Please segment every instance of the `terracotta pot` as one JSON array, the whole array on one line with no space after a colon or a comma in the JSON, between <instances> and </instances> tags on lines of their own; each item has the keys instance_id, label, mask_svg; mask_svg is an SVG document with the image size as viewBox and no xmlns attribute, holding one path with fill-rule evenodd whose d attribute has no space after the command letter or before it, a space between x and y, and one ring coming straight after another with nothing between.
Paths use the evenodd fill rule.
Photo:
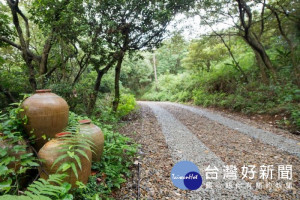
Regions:
<instances>
[{"instance_id":1,"label":"terracotta pot","mask_svg":"<svg viewBox=\"0 0 300 200\"><path fill-rule=\"evenodd\" d=\"M82 164L82 169L81 171L75 160L69 157L67 157L61 160L52 167L53 164L58 157L66 153L67 152L59 152L59 150L63 148L60 146L66 144L64 140L61 139L63 136L71 133L66 132L65 133L61 133L57 134L57 138L53 139L48 142L42 147L38 153L39 158L44 160L40 169L39 168L40 173L40 177L44 179L48 179L48 175L55 174L57 170L63 163L70 162L75 162L76 167L78 175L78 180L76 177L72 169L68 169L65 173L69 176L63 180L71 184L73 188L76 187L76 180L80 181L85 184L88 182L88 179L91 173L91 165L92 155L91 151L87 149L81 148L81 150L85 152L89 159L89 160L79 153L75 154L80 158L81 166Z\"/></svg>"},{"instance_id":2,"label":"terracotta pot","mask_svg":"<svg viewBox=\"0 0 300 200\"><path fill-rule=\"evenodd\" d=\"M64 99L53 93L51 93L51 90L37 90L35 94L28 98L22 103L22 107L24 110L22 116L26 115L28 118L28 122L25 126L25 130L30 137L32 133L36 136L36 140L35 147L37 151L46 143L48 138L54 138L56 133L61 132L67 126L68 122L69 107L67 103ZM44 134L47 138L46 140L42 138Z\"/></svg>"},{"instance_id":3,"label":"terracotta pot","mask_svg":"<svg viewBox=\"0 0 300 200\"><path fill-rule=\"evenodd\" d=\"M81 120L79 121L80 125L80 133L81 133L90 137L92 142L96 145L95 146L91 148L94 150L92 157L92 160L96 162L97 162L101 160L101 156L103 152L104 146L104 136L100 128L97 126L93 124L92 124L90 120Z\"/></svg>"}]
</instances>

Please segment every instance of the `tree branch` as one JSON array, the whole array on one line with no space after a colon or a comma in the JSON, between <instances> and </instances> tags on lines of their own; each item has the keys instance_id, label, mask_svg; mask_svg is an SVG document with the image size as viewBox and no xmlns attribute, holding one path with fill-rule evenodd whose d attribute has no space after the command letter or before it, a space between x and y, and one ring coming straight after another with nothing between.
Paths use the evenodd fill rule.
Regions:
<instances>
[{"instance_id":1,"label":"tree branch","mask_svg":"<svg viewBox=\"0 0 300 200\"><path fill-rule=\"evenodd\" d=\"M0 41L2 41L20 50L22 50L21 46L17 44L2 36L0 36Z\"/></svg>"},{"instance_id":2,"label":"tree branch","mask_svg":"<svg viewBox=\"0 0 300 200\"><path fill-rule=\"evenodd\" d=\"M264 2L262 6L261 17L261 29L259 35L259 37L261 37L263 33L264 29L264 17L265 5L265 1L267 0L264 0Z\"/></svg>"}]
</instances>

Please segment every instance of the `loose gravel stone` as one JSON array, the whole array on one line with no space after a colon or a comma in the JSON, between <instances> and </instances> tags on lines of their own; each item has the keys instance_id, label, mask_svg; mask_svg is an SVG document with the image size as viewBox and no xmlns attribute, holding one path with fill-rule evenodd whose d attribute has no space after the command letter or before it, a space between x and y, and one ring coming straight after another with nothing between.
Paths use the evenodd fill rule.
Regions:
<instances>
[{"instance_id":1,"label":"loose gravel stone","mask_svg":"<svg viewBox=\"0 0 300 200\"><path fill-rule=\"evenodd\" d=\"M175 103L163 103L183 108L214 121L215 121L228 127L235 130L248 135L254 138L256 138L266 144L272 145L284 151L286 151L299 157L300 159L300 146L298 141L294 140L275 134L271 133L271 132L256 128L240 122L239 121L233 120L211 112L197 108L184 105Z\"/></svg>"},{"instance_id":2,"label":"loose gravel stone","mask_svg":"<svg viewBox=\"0 0 300 200\"><path fill-rule=\"evenodd\" d=\"M237 166L239 177L243 179L242 172L242 166L254 165L256 173L254 179L244 178L247 182L251 183L252 187L256 188L260 183L262 187L257 191L261 194L272 196L276 195L277 199L299 199L300 195L300 186L298 181L300 173L300 161L297 156L291 155L287 152L282 151L273 146L265 144L260 141L238 131L230 129L230 128L185 109L167 104L159 104L173 115L177 119L187 127L194 134L212 151L228 165L233 165ZM282 180L278 179L278 165L292 165L292 180ZM260 177L262 172L260 168L262 166L267 166L269 165L273 167L272 176L272 180L270 177L263 179ZM291 184L292 188L286 188L286 184ZM272 186L274 190L270 188L266 188L267 184ZM280 186L283 188L278 188L275 186Z\"/></svg>"},{"instance_id":3,"label":"loose gravel stone","mask_svg":"<svg viewBox=\"0 0 300 200\"><path fill-rule=\"evenodd\" d=\"M127 179L127 183L122 185L121 189L117 192L116 199L137 199L138 193L137 187L139 187L140 191L139 199L161 199L184 200L189 198L186 195L187 191L180 190L173 185L170 178L170 173L174 163L171 156L163 134L159 125L151 109L147 106L142 106L136 120L128 121L120 130L121 133L130 137L137 143L141 144L141 148L139 150L132 173L132 177ZM140 173L138 178L138 165L139 163Z\"/></svg>"},{"instance_id":4,"label":"loose gravel stone","mask_svg":"<svg viewBox=\"0 0 300 200\"><path fill-rule=\"evenodd\" d=\"M275 136L273 129L266 129L248 124L245 120L233 117L228 117L222 113L217 114L207 109L203 109L195 107L172 103L150 102L138 102L141 106L141 111L136 119L130 121L122 128L120 132L133 138L134 140L142 145L140 149L133 170L133 176L129 178L127 183L122 185L121 189L116 192L115 199L136 199L138 185L140 189L140 199L223 199L299 199L300 194L299 173L300 168L299 154L300 152L295 143L298 145L299 141L296 136L287 138L279 129ZM248 178L242 179L240 170L242 165L249 165L253 164L257 166L273 164L278 165L292 164L293 169L292 189L286 190L279 187L286 184L286 180L281 180L277 181L277 171L273 172L273 180L264 180L256 181ZM203 179L203 184L200 189L193 191L186 191L176 188L172 183L170 177L171 170L174 164L182 160L188 160L193 162L198 166ZM232 165L236 165L239 170L237 180L230 181L223 178L224 173L219 173L217 180L206 180L206 172L208 165L217 167L220 171L224 170L224 166ZM257 189L257 181L263 185L272 184L272 189ZM140 166L140 181L138 184L137 170L137 166ZM293 146L289 150L287 146Z\"/></svg>"},{"instance_id":5,"label":"loose gravel stone","mask_svg":"<svg viewBox=\"0 0 300 200\"><path fill-rule=\"evenodd\" d=\"M203 182L205 186L199 188L198 190L190 192L189 196L191 200L192 199L267 199L267 196L262 196L256 195L252 193L251 188L243 187L238 188L234 188L234 185L247 186L247 183L243 180L239 179L230 181L233 186L232 188L228 187L225 187L227 180L220 178L213 181L214 188L208 188L207 182L211 182L207 180L206 181L205 170L208 166L208 165L222 169L226 164L208 148L192 133L182 124L176 119L168 112L164 109L157 105L157 103L147 102L142 102L141 105L148 105L152 109L156 116L161 126L163 134L165 135L166 141L169 147L174 162L182 161L185 160L194 162L199 168L200 172L203 177Z\"/></svg>"}]
</instances>

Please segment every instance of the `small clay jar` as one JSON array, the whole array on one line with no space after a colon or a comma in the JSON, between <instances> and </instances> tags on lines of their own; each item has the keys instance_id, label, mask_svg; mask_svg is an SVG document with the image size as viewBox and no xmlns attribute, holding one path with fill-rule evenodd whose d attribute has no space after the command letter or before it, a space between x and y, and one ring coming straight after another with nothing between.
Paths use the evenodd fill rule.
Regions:
<instances>
[{"instance_id":1,"label":"small clay jar","mask_svg":"<svg viewBox=\"0 0 300 200\"><path fill-rule=\"evenodd\" d=\"M71 167L65 172L68 176L63 180L71 184L73 188L77 187L76 184L76 180L80 181L85 184L86 184L91 173L91 167L92 153L90 149L80 148L80 150L84 151L87 156L88 156L89 160L85 157L79 153L76 153L80 160L82 168L82 171L79 167L75 159L68 156L57 163L53 166L56 159L62 155L66 154L66 152L58 152L62 149L62 145L66 144L66 141L62 137L72 133L66 132L56 134L56 138L52 139L43 146L38 153L38 157L44 161L41 166L39 170L40 174L40 177L44 179L48 179L48 175L55 174L60 166L64 163L69 162L73 162L75 163L78 175L78 180Z\"/></svg>"},{"instance_id":2,"label":"small clay jar","mask_svg":"<svg viewBox=\"0 0 300 200\"><path fill-rule=\"evenodd\" d=\"M21 105L24 110L21 114L22 117L27 116L28 120L27 124L24 125L25 130L28 135L32 137L32 133L36 138L36 142L34 145L37 151L46 143L48 138L54 138L56 133L61 132L67 126L68 122L69 107L67 103L64 99L53 93L52 93L50 89L45 89L43 90L36 90L35 94L25 100ZM43 139L44 134L47 139Z\"/></svg>"},{"instance_id":3,"label":"small clay jar","mask_svg":"<svg viewBox=\"0 0 300 200\"><path fill-rule=\"evenodd\" d=\"M79 121L80 125L80 133L88 136L94 144L95 145L91 148L95 151L92 154L92 160L95 162L97 162L101 160L101 156L103 152L104 146L104 136L100 128L92 123L91 124L91 120L81 120Z\"/></svg>"}]
</instances>

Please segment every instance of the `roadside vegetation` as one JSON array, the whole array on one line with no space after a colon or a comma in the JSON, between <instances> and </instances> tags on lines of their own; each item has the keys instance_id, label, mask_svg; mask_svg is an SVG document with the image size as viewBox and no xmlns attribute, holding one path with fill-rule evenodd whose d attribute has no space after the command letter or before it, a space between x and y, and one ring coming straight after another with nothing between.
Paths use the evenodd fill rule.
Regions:
<instances>
[{"instance_id":1,"label":"roadside vegetation","mask_svg":"<svg viewBox=\"0 0 300 200\"><path fill-rule=\"evenodd\" d=\"M233 2L227 1L204 1L191 15L200 17L202 25L209 31L190 41L186 41L180 33L176 33L173 37L164 42L163 46L155 51L156 61L155 66L157 80L153 74L151 87L141 95L141 99L160 101L171 101L188 102L207 107L211 106L243 113L250 115L264 115L276 121L277 126L285 128L296 134L300 134L300 94L299 81L300 59L299 38L300 34L299 23L299 3L292 1L277 1L273 2L259 1L246 2L240 1ZM222 24L232 24L224 29L216 28Z\"/></svg>"},{"instance_id":2,"label":"roadside vegetation","mask_svg":"<svg viewBox=\"0 0 300 200\"><path fill-rule=\"evenodd\" d=\"M87 0L30 0L26 1L12 0L0 1L0 143L7 145L0 153L0 199L6 198L25 199L35 198L44 199L113 199L113 192L119 188L131 174L130 170L138 145L116 131L122 120L126 120L128 115L138 109L136 99L159 101L171 101L191 103L207 107L215 107L251 115L267 115L276 120L277 126L285 128L296 134L300 134L300 51L299 47L300 33L300 6L298 1L279 0L281 1L209 0L200 1L188 0L149 1L132 0L128 1L118 0L93 1ZM28 119L20 117L22 101L40 89L49 89L66 100L69 106L69 124L65 131L71 132L68 143L70 147L63 149L66 153L60 159L70 157L72 161L62 164L57 173L50 176L48 180L40 179L38 169L42 165L33 146L34 138L29 137L23 129ZM87 118L102 129L105 137L104 151L101 161L92 163L92 173L87 184L78 182L76 190L64 181L66 171L70 169L78 176L77 167L81 168L81 164L75 154L76 145L93 146L78 134L78 120ZM182 31L167 32L168 25L175 19L178 14L184 14L188 17L199 17L206 31L189 41Z\"/></svg>"}]
</instances>

